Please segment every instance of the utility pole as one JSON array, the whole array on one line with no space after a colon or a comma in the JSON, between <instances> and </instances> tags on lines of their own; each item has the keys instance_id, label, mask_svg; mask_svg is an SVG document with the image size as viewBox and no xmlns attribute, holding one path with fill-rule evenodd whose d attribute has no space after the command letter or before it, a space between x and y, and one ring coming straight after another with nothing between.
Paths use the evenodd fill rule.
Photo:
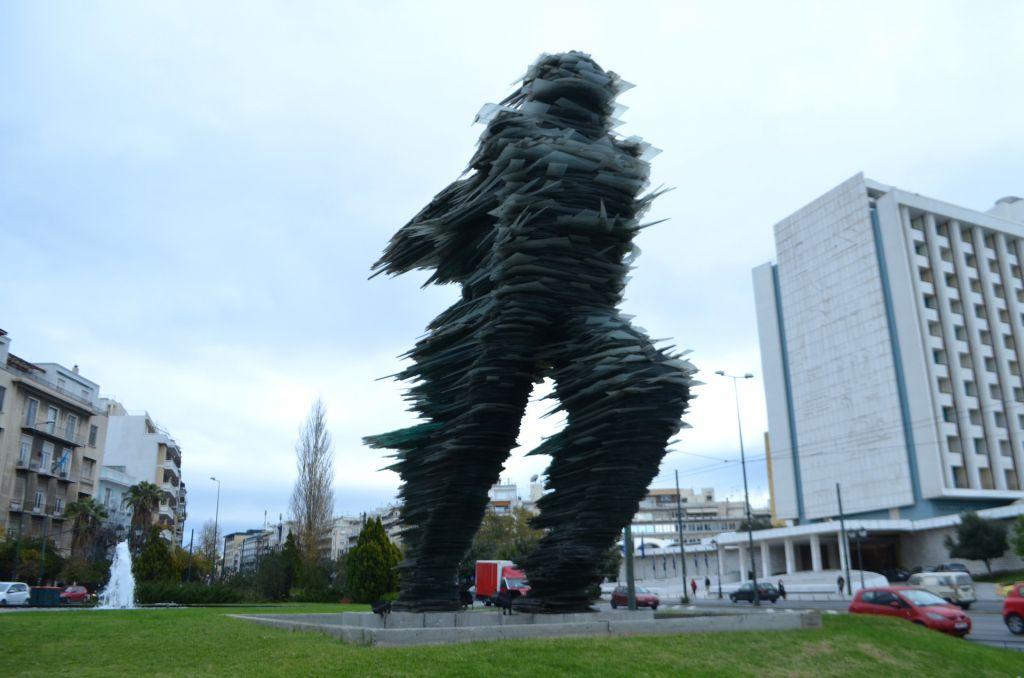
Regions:
<instances>
[{"instance_id":1,"label":"utility pole","mask_svg":"<svg viewBox=\"0 0 1024 678\"><path fill-rule=\"evenodd\" d=\"M681 600L683 604L689 604L690 601L688 583L687 568L685 554L685 542L683 533L682 508L678 476L678 469L675 474L677 513L677 523L679 535L679 542L680 554L682 565L683 591Z\"/></svg>"},{"instance_id":2,"label":"utility pole","mask_svg":"<svg viewBox=\"0 0 1024 678\"><path fill-rule=\"evenodd\" d=\"M209 480L216 482L218 487L217 492L215 515L215 534L214 532L215 542L219 537L219 498L221 486L221 481L211 476ZM224 565L222 556L222 559L220 569L220 579L223 580L223 569ZM212 571L211 573L211 581L213 580ZM226 551L226 541L224 547ZM215 563L211 565L212 567Z\"/></svg>"},{"instance_id":3,"label":"utility pole","mask_svg":"<svg viewBox=\"0 0 1024 678\"><path fill-rule=\"evenodd\" d=\"M633 567L633 543L631 531L632 516L624 529L625 568L627 588L628 609L636 611L636 600L635 581Z\"/></svg>"},{"instance_id":4,"label":"utility pole","mask_svg":"<svg viewBox=\"0 0 1024 678\"><path fill-rule=\"evenodd\" d=\"M850 579L850 568L849 563L850 559L849 544L845 524L845 520L842 503L840 483L836 483L836 487L838 503L842 542L840 545L840 556L845 551L846 555L844 561L847 592L848 596L852 595L852 585Z\"/></svg>"}]
</instances>

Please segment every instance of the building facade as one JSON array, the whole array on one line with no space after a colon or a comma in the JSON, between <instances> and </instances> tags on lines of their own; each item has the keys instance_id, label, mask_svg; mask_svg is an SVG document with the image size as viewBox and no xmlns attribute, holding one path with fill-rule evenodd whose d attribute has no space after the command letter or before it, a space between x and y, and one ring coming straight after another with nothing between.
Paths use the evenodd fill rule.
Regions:
<instances>
[{"instance_id":1,"label":"building facade","mask_svg":"<svg viewBox=\"0 0 1024 678\"><path fill-rule=\"evenodd\" d=\"M1021 376L1024 348L1024 201L1006 197L985 213L960 207L884 185L857 175L781 221L775 228L777 263L761 265L753 273L768 414L773 501L777 517L799 525L838 516L838 484L846 514L868 520L917 520L1001 506L1024 498L1024 383Z\"/></svg>"},{"instance_id":2,"label":"building facade","mask_svg":"<svg viewBox=\"0 0 1024 678\"><path fill-rule=\"evenodd\" d=\"M161 536L170 543L181 545L183 534L187 497L181 478L181 449L175 439L157 425L148 413L129 413L116 401L104 399L103 403L106 415L106 437L104 443L104 463L109 466L118 467L121 473L134 480L133 484L144 481L156 484L162 492L162 497L152 523L159 527Z\"/></svg>"},{"instance_id":3,"label":"building facade","mask_svg":"<svg viewBox=\"0 0 1024 678\"><path fill-rule=\"evenodd\" d=\"M677 495L676 489L652 489L641 502L631 524L632 535L636 544L667 546L678 546L680 537L679 526L681 522L684 543L688 545L700 544L701 540L725 532L738 529L746 517L745 503L740 501L716 500L713 488L692 489L682 488ZM766 518L769 514L765 508L751 511L754 518ZM683 511L681 521L678 518L680 505Z\"/></svg>"},{"instance_id":4,"label":"building facade","mask_svg":"<svg viewBox=\"0 0 1024 678\"><path fill-rule=\"evenodd\" d=\"M49 538L61 554L68 555L71 543L71 527L64 515L66 506L80 498L94 496L102 453L97 445L98 385L79 374L77 366L70 369L54 363L32 363L10 353L11 338L0 329L0 530L7 536L20 535Z\"/></svg>"}]
</instances>

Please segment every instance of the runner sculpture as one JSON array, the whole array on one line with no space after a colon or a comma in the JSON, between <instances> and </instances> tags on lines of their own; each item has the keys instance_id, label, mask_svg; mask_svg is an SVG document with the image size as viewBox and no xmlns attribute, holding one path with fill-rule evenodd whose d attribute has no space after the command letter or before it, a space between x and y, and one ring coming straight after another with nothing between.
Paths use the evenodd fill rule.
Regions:
<instances>
[{"instance_id":1,"label":"runner sculpture","mask_svg":"<svg viewBox=\"0 0 1024 678\"><path fill-rule=\"evenodd\" d=\"M416 611L455 610L460 604L455 572L483 518L489 495L516 440L532 385L550 376L568 425L532 452L552 456L535 526L546 531L538 549L523 562L532 590L519 604L543 612L587 610L602 558L635 513L687 408L694 369L690 363L657 347L618 310L641 218L655 194L640 195L649 181L648 146L636 138L620 139L612 134L614 97L629 86L582 52L543 55L528 71L516 93L480 114L487 126L465 176L443 190L391 239L374 273L398 274L415 269L433 269L428 283L460 283L461 299L435 319L410 354L413 364L397 376L412 383L407 395L423 424L365 439L371 446L398 450L393 468L400 474L404 549L399 598L394 608Z\"/></svg>"}]
</instances>

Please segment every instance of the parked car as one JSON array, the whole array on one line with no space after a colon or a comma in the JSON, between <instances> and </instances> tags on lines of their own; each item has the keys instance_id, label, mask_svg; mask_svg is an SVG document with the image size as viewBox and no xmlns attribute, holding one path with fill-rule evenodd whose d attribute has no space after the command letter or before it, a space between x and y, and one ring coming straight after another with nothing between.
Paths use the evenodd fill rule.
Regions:
<instances>
[{"instance_id":1,"label":"parked car","mask_svg":"<svg viewBox=\"0 0 1024 678\"><path fill-rule=\"evenodd\" d=\"M754 590L753 583L749 581L744 583L735 591L729 594L730 600L734 603L740 600L745 600L753 603L754 597ZM774 604L781 595L779 591L773 584L766 582L758 582L758 594L759 600L768 600Z\"/></svg>"},{"instance_id":2,"label":"parked car","mask_svg":"<svg viewBox=\"0 0 1024 678\"><path fill-rule=\"evenodd\" d=\"M83 604L91 601L93 596L88 591L85 586L73 585L65 588L60 594L60 602L63 604Z\"/></svg>"},{"instance_id":3,"label":"parked car","mask_svg":"<svg viewBox=\"0 0 1024 678\"><path fill-rule=\"evenodd\" d=\"M1003 602L1002 611L1002 617L1008 628L1014 634L1019 635L1024 634L1024 583L1017 583L1011 588Z\"/></svg>"},{"instance_id":4,"label":"parked car","mask_svg":"<svg viewBox=\"0 0 1024 678\"><path fill-rule=\"evenodd\" d=\"M644 607L649 607L653 610L657 609L661 601L658 596L644 587L638 586L634 588L637 608ZM628 592L626 586L617 586L611 597L611 607L614 609L620 606L628 607Z\"/></svg>"},{"instance_id":5,"label":"parked car","mask_svg":"<svg viewBox=\"0 0 1024 678\"><path fill-rule=\"evenodd\" d=\"M0 605L4 606L13 605L28 605L30 592L29 585L19 582L0 582Z\"/></svg>"},{"instance_id":6,"label":"parked car","mask_svg":"<svg viewBox=\"0 0 1024 678\"><path fill-rule=\"evenodd\" d=\"M977 598L973 582L969 574L958 572L927 572L912 575L908 581L908 585L920 587L954 604L958 605L966 611L970 606Z\"/></svg>"},{"instance_id":7,"label":"parked car","mask_svg":"<svg viewBox=\"0 0 1024 678\"><path fill-rule=\"evenodd\" d=\"M966 565L959 563L951 562L938 565L935 567L934 571L939 572L961 572L970 575L970 572Z\"/></svg>"},{"instance_id":8,"label":"parked car","mask_svg":"<svg viewBox=\"0 0 1024 678\"><path fill-rule=\"evenodd\" d=\"M860 590L856 593L849 607L850 614L869 614L902 618L938 631L957 636L963 636L969 634L972 626L971 619L960 609L938 596L924 589L909 587L883 587Z\"/></svg>"},{"instance_id":9,"label":"parked car","mask_svg":"<svg viewBox=\"0 0 1024 678\"><path fill-rule=\"evenodd\" d=\"M900 567L890 568L881 570L880 574L886 577L889 582L904 582L908 580L911 575L911 572L904 568Z\"/></svg>"}]
</instances>

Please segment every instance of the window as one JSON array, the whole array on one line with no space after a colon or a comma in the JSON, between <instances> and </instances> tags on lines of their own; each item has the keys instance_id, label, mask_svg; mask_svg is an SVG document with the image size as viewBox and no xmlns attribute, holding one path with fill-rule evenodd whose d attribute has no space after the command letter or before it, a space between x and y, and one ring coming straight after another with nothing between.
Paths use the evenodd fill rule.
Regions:
<instances>
[{"instance_id":1,"label":"window","mask_svg":"<svg viewBox=\"0 0 1024 678\"><path fill-rule=\"evenodd\" d=\"M968 485L966 471L962 466L953 468L953 477L955 488L967 488Z\"/></svg>"},{"instance_id":2,"label":"window","mask_svg":"<svg viewBox=\"0 0 1024 678\"><path fill-rule=\"evenodd\" d=\"M984 330L979 333L979 337L982 344L991 346L992 342L991 339L991 335L989 331Z\"/></svg>"},{"instance_id":3,"label":"window","mask_svg":"<svg viewBox=\"0 0 1024 678\"><path fill-rule=\"evenodd\" d=\"M39 401L30 397L27 405L25 425L32 427L36 425Z\"/></svg>"},{"instance_id":4,"label":"window","mask_svg":"<svg viewBox=\"0 0 1024 678\"><path fill-rule=\"evenodd\" d=\"M937 337L941 337L941 328L938 322L929 322L928 325L929 335Z\"/></svg>"},{"instance_id":5,"label":"window","mask_svg":"<svg viewBox=\"0 0 1024 678\"><path fill-rule=\"evenodd\" d=\"M81 473L81 479L84 480L91 481L93 477L93 473L95 464L94 460L86 458L82 460Z\"/></svg>"},{"instance_id":6,"label":"window","mask_svg":"<svg viewBox=\"0 0 1024 678\"><path fill-rule=\"evenodd\" d=\"M966 353L959 353L959 362L960 366L966 369L972 369L972 363L970 355Z\"/></svg>"},{"instance_id":7,"label":"window","mask_svg":"<svg viewBox=\"0 0 1024 678\"><path fill-rule=\"evenodd\" d=\"M966 395L971 396L977 396L977 390L976 385L974 381L964 381L964 388Z\"/></svg>"},{"instance_id":8,"label":"window","mask_svg":"<svg viewBox=\"0 0 1024 678\"><path fill-rule=\"evenodd\" d=\"M995 426L1001 428L1006 428L1005 415L1001 412L994 412L993 414Z\"/></svg>"},{"instance_id":9,"label":"window","mask_svg":"<svg viewBox=\"0 0 1024 678\"><path fill-rule=\"evenodd\" d=\"M959 438L954 436L948 436L947 439L947 445L950 453L958 454L962 452L962 448L961 443Z\"/></svg>"},{"instance_id":10,"label":"window","mask_svg":"<svg viewBox=\"0 0 1024 678\"><path fill-rule=\"evenodd\" d=\"M951 423L955 421L955 415L953 407L943 407L942 412L943 420L948 423Z\"/></svg>"},{"instance_id":11,"label":"window","mask_svg":"<svg viewBox=\"0 0 1024 678\"><path fill-rule=\"evenodd\" d=\"M962 315L963 311L962 303L958 299L954 299L950 301L950 308L951 312Z\"/></svg>"},{"instance_id":12,"label":"window","mask_svg":"<svg viewBox=\"0 0 1024 678\"><path fill-rule=\"evenodd\" d=\"M1005 347L1010 350L1015 350L1015 341L1011 335L1004 335L1003 338Z\"/></svg>"},{"instance_id":13,"label":"window","mask_svg":"<svg viewBox=\"0 0 1024 678\"><path fill-rule=\"evenodd\" d=\"M969 410L969 419L972 424L977 425L981 425L981 416L979 410L971 409L973 410Z\"/></svg>"},{"instance_id":14,"label":"window","mask_svg":"<svg viewBox=\"0 0 1024 678\"><path fill-rule=\"evenodd\" d=\"M981 287L980 282L977 278L970 278L970 288L972 291L980 294L982 291Z\"/></svg>"},{"instance_id":15,"label":"window","mask_svg":"<svg viewBox=\"0 0 1024 678\"><path fill-rule=\"evenodd\" d=\"M991 372L996 372L996 367L995 360L990 357L986 357L984 362L986 371Z\"/></svg>"},{"instance_id":16,"label":"window","mask_svg":"<svg viewBox=\"0 0 1024 678\"><path fill-rule=\"evenodd\" d=\"M1015 361L1010 361L1008 365L1010 373L1016 376L1020 376L1019 368L1019 364Z\"/></svg>"},{"instance_id":17,"label":"window","mask_svg":"<svg viewBox=\"0 0 1024 678\"><path fill-rule=\"evenodd\" d=\"M37 489L34 496L34 502L33 506L36 511L42 508L44 501L44 491Z\"/></svg>"},{"instance_id":18,"label":"window","mask_svg":"<svg viewBox=\"0 0 1024 678\"><path fill-rule=\"evenodd\" d=\"M982 438L978 438L974 439L975 454L982 455L987 455L988 451L987 445L986 441Z\"/></svg>"},{"instance_id":19,"label":"window","mask_svg":"<svg viewBox=\"0 0 1024 678\"><path fill-rule=\"evenodd\" d=\"M982 489L994 489L992 474L990 468L981 468L979 471L979 478Z\"/></svg>"},{"instance_id":20,"label":"window","mask_svg":"<svg viewBox=\"0 0 1024 678\"><path fill-rule=\"evenodd\" d=\"M983 319L987 319L987 312L984 306L978 303L975 307L975 314L977 318Z\"/></svg>"},{"instance_id":21,"label":"window","mask_svg":"<svg viewBox=\"0 0 1024 678\"><path fill-rule=\"evenodd\" d=\"M946 223L937 225L936 231L938 235L944 237L948 237L948 227Z\"/></svg>"},{"instance_id":22,"label":"window","mask_svg":"<svg viewBox=\"0 0 1024 678\"><path fill-rule=\"evenodd\" d=\"M22 435L20 440L19 455L19 463L23 465L27 465L31 456L31 449L33 440L31 436L26 435Z\"/></svg>"},{"instance_id":23,"label":"window","mask_svg":"<svg viewBox=\"0 0 1024 678\"><path fill-rule=\"evenodd\" d=\"M1000 299L1005 299L1005 294L1004 290L1003 285L999 284L994 284L993 289L995 296Z\"/></svg>"},{"instance_id":24,"label":"window","mask_svg":"<svg viewBox=\"0 0 1024 678\"><path fill-rule=\"evenodd\" d=\"M49 442L44 442L42 446L41 454L40 469L47 472L51 470L52 461L54 449L54 445Z\"/></svg>"},{"instance_id":25,"label":"window","mask_svg":"<svg viewBox=\"0 0 1024 678\"><path fill-rule=\"evenodd\" d=\"M64 501L65 501L63 497L59 496L55 498L54 512L59 515L63 514L64 506Z\"/></svg>"},{"instance_id":26,"label":"window","mask_svg":"<svg viewBox=\"0 0 1024 678\"><path fill-rule=\"evenodd\" d=\"M999 273L999 268L997 260L993 259L988 259L989 267L990 272L997 274Z\"/></svg>"},{"instance_id":27,"label":"window","mask_svg":"<svg viewBox=\"0 0 1024 678\"><path fill-rule=\"evenodd\" d=\"M112 492L110 488L104 488L103 504L108 507L112 506L111 500L111 496Z\"/></svg>"},{"instance_id":28,"label":"window","mask_svg":"<svg viewBox=\"0 0 1024 678\"><path fill-rule=\"evenodd\" d=\"M933 278L932 273L930 268L924 267L919 267L919 276L921 281L929 283L933 283Z\"/></svg>"},{"instance_id":29,"label":"window","mask_svg":"<svg viewBox=\"0 0 1024 678\"><path fill-rule=\"evenodd\" d=\"M966 330L963 326L957 325L954 329L954 335L957 340L963 341L967 342L967 337Z\"/></svg>"},{"instance_id":30,"label":"window","mask_svg":"<svg viewBox=\"0 0 1024 678\"><path fill-rule=\"evenodd\" d=\"M1024 390L1020 387L1014 387L1013 392L1014 400L1017 402L1024 402Z\"/></svg>"},{"instance_id":31,"label":"window","mask_svg":"<svg viewBox=\"0 0 1024 678\"><path fill-rule=\"evenodd\" d=\"M943 377L938 379L938 387L940 392L947 393L951 393L951 384L949 379Z\"/></svg>"},{"instance_id":32,"label":"window","mask_svg":"<svg viewBox=\"0 0 1024 678\"><path fill-rule=\"evenodd\" d=\"M4 402L5 400L6 388L0 385L0 411L3 411Z\"/></svg>"},{"instance_id":33,"label":"window","mask_svg":"<svg viewBox=\"0 0 1024 678\"><path fill-rule=\"evenodd\" d=\"M968 267L975 268L976 266L976 259L974 254L968 254L965 258L965 262Z\"/></svg>"},{"instance_id":34,"label":"window","mask_svg":"<svg viewBox=\"0 0 1024 678\"><path fill-rule=\"evenodd\" d=\"M1011 457L1011 450L1010 443L1005 440L1001 440L999 444L1000 444L1000 455L1004 457Z\"/></svg>"},{"instance_id":35,"label":"window","mask_svg":"<svg viewBox=\"0 0 1024 678\"><path fill-rule=\"evenodd\" d=\"M90 425L90 429L88 442L89 446L94 447L96 446L98 431L98 427L95 425Z\"/></svg>"},{"instance_id":36,"label":"window","mask_svg":"<svg viewBox=\"0 0 1024 678\"><path fill-rule=\"evenodd\" d=\"M65 427L65 437L70 440L74 440L77 434L77 425L78 419L76 415L70 413L66 416Z\"/></svg>"},{"instance_id":37,"label":"window","mask_svg":"<svg viewBox=\"0 0 1024 678\"><path fill-rule=\"evenodd\" d=\"M73 452L71 447L64 447L62 453L62 454L57 466L58 470L62 473L66 473L69 469L70 463L73 457Z\"/></svg>"},{"instance_id":38,"label":"window","mask_svg":"<svg viewBox=\"0 0 1024 678\"><path fill-rule=\"evenodd\" d=\"M944 261L949 262L953 261L951 254L950 249L946 247L940 247L940 258Z\"/></svg>"},{"instance_id":39,"label":"window","mask_svg":"<svg viewBox=\"0 0 1024 678\"><path fill-rule=\"evenodd\" d=\"M962 241L970 243L972 239L970 227L960 227L960 236Z\"/></svg>"},{"instance_id":40,"label":"window","mask_svg":"<svg viewBox=\"0 0 1024 678\"><path fill-rule=\"evenodd\" d=\"M1004 309L999 309L998 316L1000 321L1004 323L1009 324L1009 316L1008 312Z\"/></svg>"},{"instance_id":41,"label":"window","mask_svg":"<svg viewBox=\"0 0 1024 678\"><path fill-rule=\"evenodd\" d=\"M946 285L953 288L958 288L958 282L957 278L955 274L946 274Z\"/></svg>"},{"instance_id":42,"label":"window","mask_svg":"<svg viewBox=\"0 0 1024 678\"><path fill-rule=\"evenodd\" d=\"M927 248L924 242L916 241L915 244L915 253L920 256L927 256Z\"/></svg>"},{"instance_id":43,"label":"window","mask_svg":"<svg viewBox=\"0 0 1024 678\"><path fill-rule=\"evenodd\" d=\"M990 386L990 397L994 400L1002 400L1002 395L998 385L992 384Z\"/></svg>"},{"instance_id":44,"label":"window","mask_svg":"<svg viewBox=\"0 0 1024 678\"><path fill-rule=\"evenodd\" d=\"M1011 267L1011 273L1014 278L1021 279L1021 269L1019 265L1013 264Z\"/></svg>"},{"instance_id":45,"label":"window","mask_svg":"<svg viewBox=\"0 0 1024 678\"><path fill-rule=\"evenodd\" d=\"M945 351L941 350L933 350L933 356L934 362L937 364L946 365L946 356Z\"/></svg>"},{"instance_id":46,"label":"window","mask_svg":"<svg viewBox=\"0 0 1024 678\"><path fill-rule=\"evenodd\" d=\"M1011 469L1004 470L1006 485L1008 490L1013 490L1015 491L1020 489L1019 486L1018 479L1015 472Z\"/></svg>"},{"instance_id":47,"label":"window","mask_svg":"<svg viewBox=\"0 0 1024 678\"><path fill-rule=\"evenodd\" d=\"M936 309L936 305L935 296L928 294L924 294L924 303L927 308L932 309Z\"/></svg>"}]
</instances>

